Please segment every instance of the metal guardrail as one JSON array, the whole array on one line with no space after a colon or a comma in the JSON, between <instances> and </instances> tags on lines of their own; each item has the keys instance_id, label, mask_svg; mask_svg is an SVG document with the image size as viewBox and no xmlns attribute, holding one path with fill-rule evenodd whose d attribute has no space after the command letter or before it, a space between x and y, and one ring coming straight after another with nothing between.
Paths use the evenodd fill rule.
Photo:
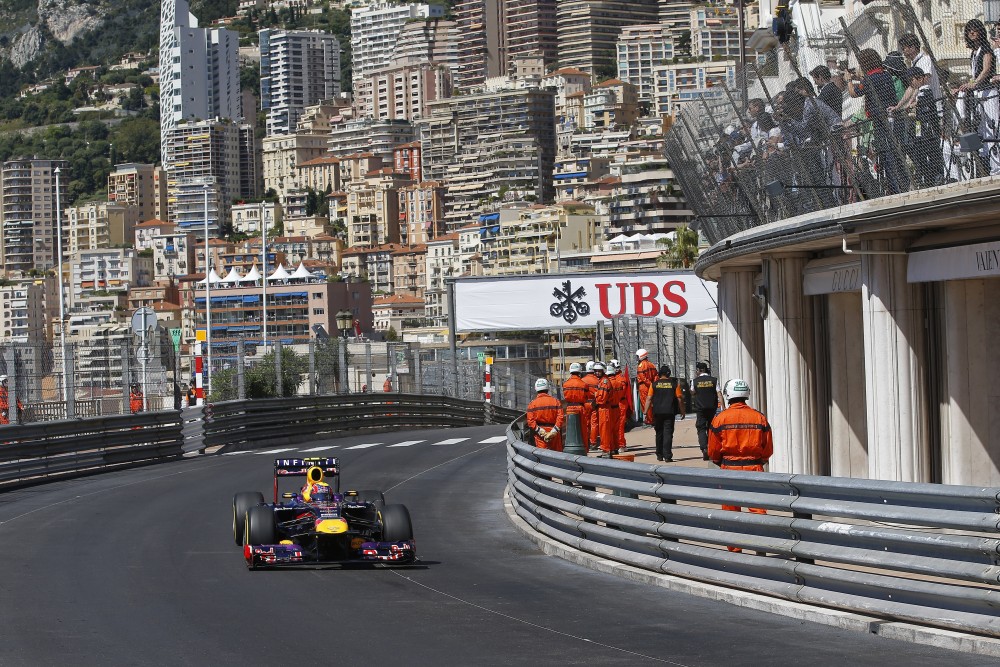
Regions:
<instances>
[{"instance_id":1,"label":"metal guardrail","mask_svg":"<svg viewBox=\"0 0 1000 667\"><path fill-rule=\"evenodd\" d=\"M0 488L38 483L67 476L97 472L107 469L175 459L183 454L183 440L179 413L170 411L75 420L54 421L0 428Z\"/></svg>"},{"instance_id":2,"label":"metal guardrail","mask_svg":"<svg viewBox=\"0 0 1000 667\"><path fill-rule=\"evenodd\" d=\"M175 459L186 453L205 451L208 447L250 448L256 443L271 445L298 443L336 434L366 430L440 426L473 426L492 423L508 423L519 416L518 412L477 402L446 397L386 393L304 397L247 401L233 401L176 411L148 412L128 415L44 422L0 427L0 490L131 465L142 465Z\"/></svg>"},{"instance_id":3,"label":"metal guardrail","mask_svg":"<svg viewBox=\"0 0 1000 667\"><path fill-rule=\"evenodd\" d=\"M517 514L539 532L578 550L645 569L807 603L992 636L1000 638L1000 488L973 487L752 472L723 471L643 464L570 455L536 448L523 442L523 424L516 422L508 431L508 487ZM720 510L722 504L767 509L768 515ZM740 547L743 553L731 553L726 546Z\"/></svg>"}]
</instances>

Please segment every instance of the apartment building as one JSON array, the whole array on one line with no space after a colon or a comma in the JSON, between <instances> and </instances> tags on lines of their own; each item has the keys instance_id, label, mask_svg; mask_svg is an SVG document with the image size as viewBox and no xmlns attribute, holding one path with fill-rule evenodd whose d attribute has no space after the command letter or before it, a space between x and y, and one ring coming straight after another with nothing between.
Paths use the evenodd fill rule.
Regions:
<instances>
[{"instance_id":1,"label":"apartment building","mask_svg":"<svg viewBox=\"0 0 1000 667\"><path fill-rule=\"evenodd\" d=\"M413 184L405 175L396 173L389 167L370 171L363 179L352 180L346 184L347 200L347 245L352 248L378 246L400 242L400 207L399 193L400 189Z\"/></svg>"},{"instance_id":2,"label":"apartment building","mask_svg":"<svg viewBox=\"0 0 1000 667\"><path fill-rule=\"evenodd\" d=\"M106 294L111 293L125 293L130 287L150 285L153 279L153 258L141 257L138 251L132 248L107 248L109 249L82 250L72 255L71 264L71 281L69 293L70 302L75 308L88 293Z\"/></svg>"},{"instance_id":3,"label":"apartment building","mask_svg":"<svg viewBox=\"0 0 1000 667\"><path fill-rule=\"evenodd\" d=\"M268 28L259 31L261 79L261 109L267 112L267 135L287 135L295 131L299 119L308 107L329 99L340 93L341 66L339 41L334 35L318 31L299 31Z\"/></svg>"},{"instance_id":4,"label":"apartment building","mask_svg":"<svg viewBox=\"0 0 1000 667\"><path fill-rule=\"evenodd\" d=\"M327 282L324 277L294 278L290 277L278 282L268 281L266 319L262 305L262 289L259 283L213 284L211 292L212 332L213 354L234 354L239 341L254 347L262 342L265 324L268 343L279 340L284 344L305 344L315 337L314 327L321 327L332 335L336 334L336 313L348 309L361 324L362 331L372 331L372 295L366 284L354 282ZM206 320L204 287L196 284L192 286L195 328L204 329Z\"/></svg>"},{"instance_id":5,"label":"apartment building","mask_svg":"<svg viewBox=\"0 0 1000 667\"><path fill-rule=\"evenodd\" d=\"M554 201L561 202L568 199L582 200L585 194L593 190L597 182L610 173L610 159L600 157L578 157L571 155L559 158L555 162L553 178L556 193Z\"/></svg>"},{"instance_id":6,"label":"apartment building","mask_svg":"<svg viewBox=\"0 0 1000 667\"><path fill-rule=\"evenodd\" d=\"M406 119L379 119L363 118L346 122L332 128L329 134L328 150L331 155L337 157L364 152L373 154L382 160L383 164L392 164L394 153L397 147L413 142L416 138L415 127Z\"/></svg>"},{"instance_id":7,"label":"apartment building","mask_svg":"<svg viewBox=\"0 0 1000 667\"><path fill-rule=\"evenodd\" d=\"M233 204L231 212L231 224L234 232L249 235L260 235L263 229L271 230L274 226L282 222L282 208L280 203L265 201L255 203Z\"/></svg>"},{"instance_id":8,"label":"apartment building","mask_svg":"<svg viewBox=\"0 0 1000 667\"><path fill-rule=\"evenodd\" d=\"M139 223L134 226L134 239L132 244L138 251L147 250L153 248L153 242L156 237L165 234L171 233L177 231L177 226L172 223L165 222L157 219L152 219Z\"/></svg>"},{"instance_id":9,"label":"apartment building","mask_svg":"<svg viewBox=\"0 0 1000 667\"><path fill-rule=\"evenodd\" d=\"M639 116L637 86L615 79L611 79L595 86L593 90L583 98L583 128L591 130L616 129L629 129Z\"/></svg>"},{"instance_id":10,"label":"apartment building","mask_svg":"<svg viewBox=\"0 0 1000 667\"><path fill-rule=\"evenodd\" d=\"M167 185L168 197L168 220L186 229L205 226L205 193L208 192L208 221L210 235L220 234L223 221L228 221L231 202L241 196L240 157L240 132L237 123L222 119L185 122L175 126L164 140L164 153L169 164Z\"/></svg>"},{"instance_id":11,"label":"apartment building","mask_svg":"<svg viewBox=\"0 0 1000 667\"><path fill-rule=\"evenodd\" d=\"M595 75L608 71L615 72L616 42L623 27L631 25L652 24L658 21L658 0L564 0L557 4L557 29L559 49L559 66L577 68Z\"/></svg>"},{"instance_id":12,"label":"apartment building","mask_svg":"<svg viewBox=\"0 0 1000 667\"><path fill-rule=\"evenodd\" d=\"M172 280L179 276L196 272L194 238L194 234L184 232L176 229L163 231L152 239L154 278L158 280Z\"/></svg>"},{"instance_id":13,"label":"apartment building","mask_svg":"<svg viewBox=\"0 0 1000 667\"><path fill-rule=\"evenodd\" d=\"M734 59L724 61L668 64L656 67L654 71L654 112L660 116L675 115L686 103L703 99L707 100L724 98L726 89L733 90L736 86L737 63Z\"/></svg>"},{"instance_id":14,"label":"apartment building","mask_svg":"<svg viewBox=\"0 0 1000 667\"><path fill-rule=\"evenodd\" d=\"M351 34L353 85L355 96L359 99L369 98L368 79L372 73L388 64L399 36L405 24L412 20L438 18L444 17L444 8L440 5L376 3L356 8L351 11Z\"/></svg>"},{"instance_id":15,"label":"apartment building","mask_svg":"<svg viewBox=\"0 0 1000 667\"><path fill-rule=\"evenodd\" d=\"M402 247L392 253L393 269L393 291L395 295L419 299L422 307L424 292L427 284L426 263L427 246L423 244Z\"/></svg>"},{"instance_id":16,"label":"apartment building","mask_svg":"<svg viewBox=\"0 0 1000 667\"><path fill-rule=\"evenodd\" d=\"M591 89L591 75L576 68L561 68L542 77L540 87L555 89L554 105L556 121L561 125L566 124L569 120L567 116L567 98L571 95L588 93Z\"/></svg>"},{"instance_id":17,"label":"apartment building","mask_svg":"<svg viewBox=\"0 0 1000 667\"><path fill-rule=\"evenodd\" d=\"M107 202L93 202L65 208L63 226L63 252L69 254L88 249L109 248L115 246L132 245L135 233L135 228L141 219L138 207Z\"/></svg>"},{"instance_id":18,"label":"apartment building","mask_svg":"<svg viewBox=\"0 0 1000 667\"><path fill-rule=\"evenodd\" d=\"M623 27L617 42L617 78L636 87L639 101L652 104L654 98L654 70L656 66L664 64L675 57L674 42L674 33L671 26L661 23L656 24L627 26Z\"/></svg>"},{"instance_id":19,"label":"apartment building","mask_svg":"<svg viewBox=\"0 0 1000 667\"><path fill-rule=\"evenodd\" d=\"M407 322L422 322L425 314L425 306L422 298L399 294L393 294L374 298L372 306L373 326L375 331L386 333L391 329L399 334L407 327Z\"/></svg>"},{"instance_id":20,"label":"apartment building","mask_svg":"<svg viewBox=\"0 0 1000 667\"><path fill-rule=\"evenodd\" d=\"M616 170L622 182L614 189L609 203L608 238L619 234L646 233L665 233L673 231L679 226L688 223L694 215L681 195L680 188L670 167L664 161L647 157L623 162L613 168L613 174Z\"/></svg>"},{"instance_id":21,"label":"apartment building","mask_svg":"<svg viewBox=\"0 0 1000 667\"><path fill-rule=\"evenodd\" d=\"M600 218L591 207L578 201L549 206L539 205L520 205L501 208L498 212L481 215L479 219L483 269L486 275L518 275L550 273L558 270L561 253L577 251L581 248L590 249L601 242L603 234Z\"/></svg>"},{"instance_id":22,"label":"apartment building","mask_svg":"<svg viewBox=\"0 0 1000 667\"><path fill-rule=\"evenodd\" d=\"M262 140L262 154L263 184L265 191L272 188L278 195L283 205L289 192L299 189L297 166L310 161L327 155L328 133L319 130L267 137Z\"/></svg>"},{"instance_id":23,"label":"apartment building","mask_svg":"<svg viewBox=\"0 0 1000 667\"><path fill-rule=\"evenodd\" d=\"M166 303L179 307L180 298L178 285L172 280L156 280L151 285L132 287L127 291L127 306L130 312L144 306L152 306Z\"/></svg>"},{"instance_id":24,"label":"apartment building","mask_svg":"<svg viewBox=\"0 0 1000 667\"><path fill-rule=\"evenodd\" d=\"M504 0L458 0L454 4L452 11L456 21L459 38L457 44L458 67L455 73L454 82L456 90L466 93L482 86L487 79L505 75L507 63L506 35L503 28L505 22L504 7Z\"/></svg>"},{"instance_id":25,"label":"apartment building","mask_svg":"<svg viewBox=\"0 0 1000 667\"><path fill-rule=\"evenodd\" d=\"M401 247L396 242L367 248L351 248L343 252L341 258L341 275L348 279L353 278L367 280L372 293L378 293L391 294L395 284L394 273L393 253Z\"/></svg>"},{"instance_id":26,"label":"apartment building","mask_svg":"<svg viewBox=\"0 0 1000 667\"><path fill-rule=\"evenodd\" d=\"M56 237L57 199L67 204L67 185L70 179L67 160L16 159L0 163L0 264L8 275L24 274L33 269L47 269L55 266L57 249ZM56 169L64 173L57 175Z\"/></svg>"},{"instance_id":27,"label":"apartment building","mask_svg":"<svg viewBox=\"0 0 1000 667\"><path fill-rule=\"evenodd\" d=\"M323 156L296 165L297 181L299 188L310 188L316 192L325 193L340 190L340 159L335 157Z\"/></svg>"},{"instance_id":28,"label":"apartment building","mask_svg":"<svg viewBox=\"0 0 1000 667\"><path fill-rule=\"evenodd\" d=\"M557 23L557 0L504 0L504 27L506 34L505 40L508 65L517 58L525 56L536 56L541 59L545 72L554 67L558 60Z\"/></svg>"},{"instance_id":29,"label":"apartment building","mask_svg":"<svg viewBox=\"0 0 1000 667\"><path fill-rule=\"evenodd\" d=\"M261 143L256 134L255 125L242 123L238 126L239 146L239 197L243 199L255 199L262 195L262 170Z\"/></svg>"},{"instance_id":30,"label":"apartment building","mask_svg":"<svg viewBox=\"0 0 1000 667\"><path fill-rule=\"evenodd\" d=\"M738 29L738 14L734 11L720 11L716 8L705 6L691 8L689 25L691 44L691 56L695 58L730 58L739 59L740 44L748 35L741 36ZM745 26L759 25L756 7L748 6L746 10Z\"/></svg>"},{"instance_id":31,"label":"apartment building","mask_svg":"<svg viewBox=\"0 0 1000 667\"><path fill-rule=\"evenodd\" d=\"M431 116L419 122L424 179L449 182L446 216L449 232L468 223L468 212L510 199L536 198L540 201L552 201L552 171L555 153L554 92L547 90L510 88L491 92L465 95L433 103Z\"/></svg>"},{"instance_id":32,"label":"apartment building","mask_svg":"<svg viewBox=\"0 0 1000 667\"><path fill-rule=\"evenodd\" d=\"M410 179L416 183L420 183L423 179L421 155L421 146L419 141L415 141L410 143L401 145L396 148L393 155L393 164L396 172L408 175Z\"/></svg>"},{"instance_id":33,"label":"apartment building","mask_svg":"<svg viewBox=\"0 0 1000 667\"><path fill-rule=\"evenodd\" d=\"M160 211L166 211L166 180L156 172L162 172L161 168L151 164L125 163L116 165L114 170L108 175L108 201L118 204L138 207L140 220L149 220L159 217Z\"/></svg>"},{"instance_id":34,"label":"apartment building","mask_svg":"<svg viewBox=\"0 0 1000 667\"><path fill-rule=\"evenodd\" d=\"M440 182L426 181L399 188L399 211L400 239L403 244L423 244L441 235L444 230L444 198L445 188Z\"/></svg>"},{"instance_id":35,"label":"apartment building","mask_svg":"<svg viewBox=\"0 0 1000 667\"><path fill-rule=\"evenodd\" d=\"M45 300L42 286L36 284L29 283L25 284L0 286L0 337L6 342L30 344L41 344L45 342L47 328L46 321Z\"/></svg>"}]
</instances>

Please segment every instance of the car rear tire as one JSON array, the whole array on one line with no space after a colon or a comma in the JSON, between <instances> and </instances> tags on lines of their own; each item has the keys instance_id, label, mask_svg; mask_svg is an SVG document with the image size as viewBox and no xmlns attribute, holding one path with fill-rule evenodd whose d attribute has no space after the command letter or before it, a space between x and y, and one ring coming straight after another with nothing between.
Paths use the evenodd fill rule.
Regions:
<instances>
[{"instance_id":1,"label":"car rear tire","mask_svg":"<svg viewBox=\"0 0 1000 667\"><path fill-rule=\"evenodd\" d=\"M366 502L373 503L377 509L381 510L385 505L385 501L384 494L378 490L363 490L357 491L357 495L356 497L359 502Z\"/></svg>"},{"instance_id":2,"label":"car rear tire","mask_svg":"<svg viewBox=\"0 0 1000 667\"><path fill-rule=\"evenodd\" d=\"M399 504L386 505L380 510L382 521L382 541L395 542L413 539L413 533L411 521L408 510L405 505Z\"/></svg>"},{"instance_id":3,"label":"car rear tire","mask_svg":"<svg viewBox=\"0 0 1000 667\"><path fill-rule=\"evenodd\" d=\"M233 533L236 544L240 546L244 546L245 532L245 517L250 508L264 504L264 500L263 495L259 492L242 492L234 495L233 504Z\"/></svg>"},{"instance_id":4,"label":"car rear tire","mask_svg":"<svg viewBox=\"0 0 1000 667\"><path fill-rule=\"evenodd\" d=\"M264 545L277 543L277 527L273 509L265 505L257 505L249 509L246 514L245 545Z\"/></svg>"}]
</instances>

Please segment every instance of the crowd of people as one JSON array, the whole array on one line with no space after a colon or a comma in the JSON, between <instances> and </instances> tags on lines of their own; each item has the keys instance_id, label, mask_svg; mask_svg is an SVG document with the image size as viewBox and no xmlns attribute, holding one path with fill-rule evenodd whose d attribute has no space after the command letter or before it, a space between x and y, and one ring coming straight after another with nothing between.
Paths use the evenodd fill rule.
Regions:
<instances>
[{"instance_id":1,"label":"crowd of people","mask_svg":"<svg viewBox=\"0 0 1000 667\"><path fill-rule=\"evenodd\" d=\"M783 90L750 99L734 123L723 129L710 156L704 185L717 204L756 198L755 206L783 217L855 201L986 175L1000 174L1000 83L996 65L1000 50L1000 35L990 35L982 21L973 18L964 27L965 42L970 51L970 74L965 77L944 71L922 47L920 39L910 32L899 37L896 49L883 56L871 48L856 50L853 66L842 60L834 69L824 64L789 82ZM857 99L856 112L845 115L847 99Z\"/></svg>"}]
</instances>

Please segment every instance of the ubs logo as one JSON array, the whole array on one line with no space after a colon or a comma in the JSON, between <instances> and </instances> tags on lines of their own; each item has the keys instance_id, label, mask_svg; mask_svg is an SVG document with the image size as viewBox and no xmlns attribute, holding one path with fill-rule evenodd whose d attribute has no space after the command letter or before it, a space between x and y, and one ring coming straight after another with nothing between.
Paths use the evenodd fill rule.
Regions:
<instances>
[{"instance_id":1,"label":"ubs logo","mask_svg":"<svg viewBox=\"0 0 1000 667\"><path fill-rule=\"evenodd\" d=\"M561 318L569 324L573 324L581 316L588 316L591 310L589 304L581 299L586 296L586 291L583 287L573 290L569 280L562 282L562 288L553 288L553 296L558 300L550 306L550 316L557 318Z\"/></svg>"}]
</instances>

